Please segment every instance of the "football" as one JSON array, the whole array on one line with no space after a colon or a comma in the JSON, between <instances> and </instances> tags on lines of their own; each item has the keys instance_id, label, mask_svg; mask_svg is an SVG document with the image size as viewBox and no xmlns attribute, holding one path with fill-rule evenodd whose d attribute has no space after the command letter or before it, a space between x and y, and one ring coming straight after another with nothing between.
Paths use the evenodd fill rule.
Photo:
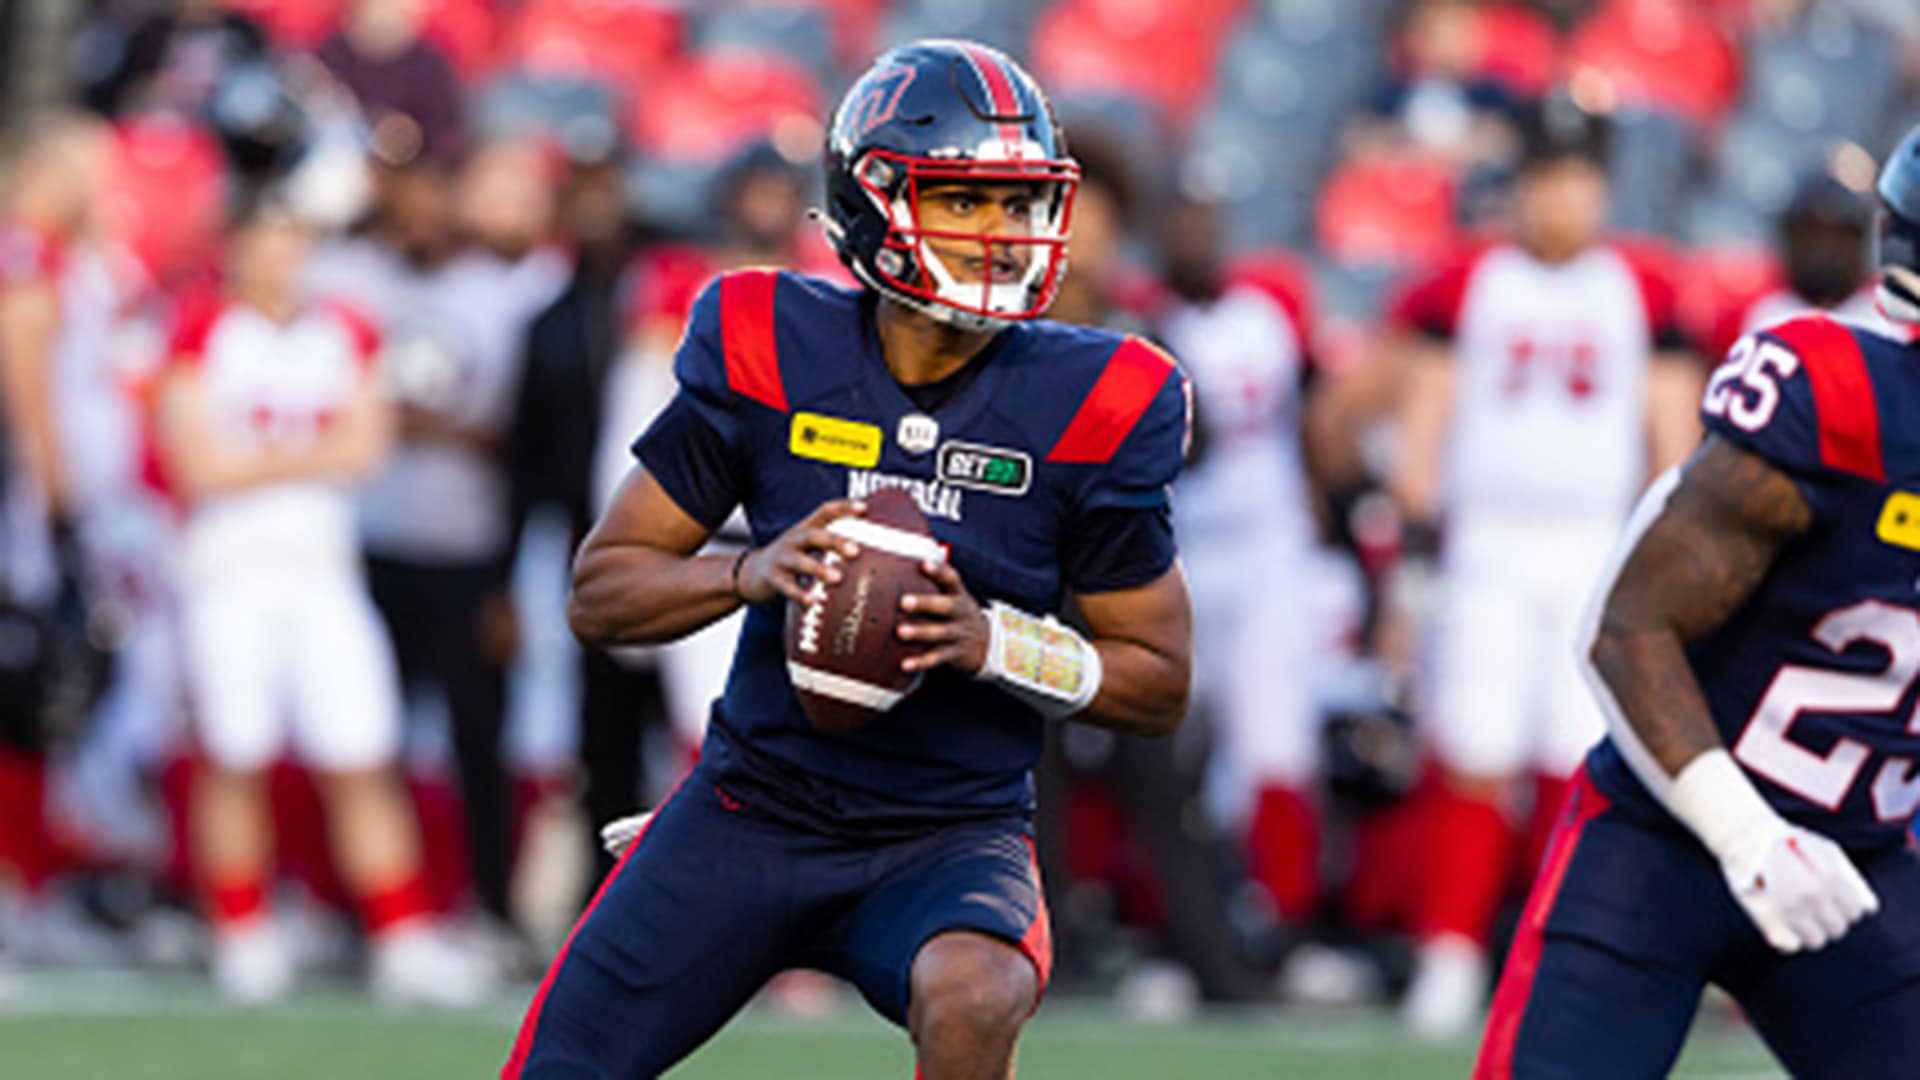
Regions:
<instances>
[{"instance_id":1,"label":"football","mask_svg":"<svg viewBox=\"0 0 1920 1080\"><path fill-rule=\"evenodd\" d=\"M785 651L788 673L803 708L815 728L840 735L854 731L893 707L916 687L919 676L901 671L901 663L915 648L898 638L901 598L910 593L934 593L938 589L920 568L925 559L944 560L945 555L909 493L891 487L871 494L864 516L837 519L828 529L860 546L860 554L848 562L836 552L825 553L825 560L842 568L843 577L837 585L812 581L805 603L789 601L785 624Z\"/></svg>"}]
</instances>

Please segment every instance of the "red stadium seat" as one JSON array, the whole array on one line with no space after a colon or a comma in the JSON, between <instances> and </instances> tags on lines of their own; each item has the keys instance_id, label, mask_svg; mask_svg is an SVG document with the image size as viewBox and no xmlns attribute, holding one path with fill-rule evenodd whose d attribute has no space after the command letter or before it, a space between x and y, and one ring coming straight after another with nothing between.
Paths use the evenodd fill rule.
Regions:
<instances>
[{"instance_id":1,"label":"red stadium seat","mask_svg":"<svg viewBox=\"0 0 1920 1080\"><path fill-rule=\"evenodd\" d=\"M1049 10L1035 27L1031 52L1036 73L1053 94L1122 93L1145 96L1177 123L1183 123L1211 90L1220 41L1232 22L1228 13L1238 4L1225 0L1068 0Z\"/></svg>"},{"instance_id":2,"label":"red stadium seat","mask_svg":"<svg viewBox=\"0 0 1920 1080\"><path fill-rule=\"evenodd\" d=\"M648 83L635 100L629 128L635 143L661 159L683 162L717 162L754 138L773 137L784 145L817 144L822 136L819 119L825 107L822 91L811 75L782 57L739 49L685 58Z\"/></svg>"},{"instance_id":3,"label":"red stadium seat","mask_svg":"<svg viewBox=\"0 0 1920 1080\"><path fill-rule=\"evenodd\" d=\"M1609 88L1617 104L1676 114L1701 127L1715 126L1737 97L1741 75L1739 56L1734 46L1711 17L1684 0L1611 0L1574 34L1568 48L1568 70L1575 79L1597 75Z\"/></svg>"},{"instance_id":4,"label":"red stadium seat","mask_svg":"<svg viewBox=\"0 0 1920 1080\"><path fill-rule=\"evenodd\" d=\"M1436 262L1457 246L1458 231L1454 218L1455 177L1444 164L1420 155L1393 155L1350 162L1335 171L1322 190L1316 228L1322 253L1337 262L1359 265L1418 265Z\"/></svg>"},{"instance_id":5,"label":"red stadium seat","mask_svg":"<svg viewBox=\"0 0 1920 1080\"><path fill-rule=\"evenodd\" d=\"M505 53L512 64L530 73L592 77L631 92L678 53L683 29L680 15L663 4L642 0L527 0L509 33Z\"/></svg>"},{"instance_id":6,"label":"red stadium seat","mask_svg":"<svg viewBox=\"0 0 1920 1080\"><path fill-rule=\"evenodd\" d=\"M226 166L220 146L205 130L158 116L122 122L115 130L115 152L102 212L103 230L110 245L131 256L135 265L152 281L165 285L202 270L214 260L223 224Z\"/></svg>"},{"instance_id":7,"label":"red stadium seat","mask_svg":"<svg viewBox=\"0 0 1920 1080\"><path fill-rule=\"evenodd\" d=\"M1495 80L1525 95L1537 95L1546 91L1560 73L1559 38L1552 25L1535 10L1515 3L1495 3L1479 10L1475 28L1479 56L1475 73Z\"/></svg>"},{"instance_id":8,"label":"red stadium seat","mask_svg":"<svg viewBox=\"0 0 1920 1080\"><path fill-rule=\"evenodd\" d=\"M1684 273L1679 276L1679 319L1710 360L1719 360L1738 338L1751 303L1782 284L1782 271L1776 254L1762 245L1701 250L1688 254Z\"/></svg>"},{"instance_id":9,"label":"red stadium seat","mask_svg":"<svg viewBox=\"0 0 1920 1080\"><path fill-rule=\"evenodd\" d=\"M228 9L245 15L259 23L273 40L283 46L301 49L314 49L338 27L345 9L345 0L224 0L224 6Z\"/></svg>"},{"instance_id":10,"label":"red stadium seat","mask_svg":"<svg viewBox=\"0 0 1920 1080\"><path fill-rule=\"evenodd\" d=\"M425 0L425 19L422 35L443 51L463 81L471 84L483 80L492 73L501 56L502 21L496 5L490 0Z\"/></svg>"}]
</instances>

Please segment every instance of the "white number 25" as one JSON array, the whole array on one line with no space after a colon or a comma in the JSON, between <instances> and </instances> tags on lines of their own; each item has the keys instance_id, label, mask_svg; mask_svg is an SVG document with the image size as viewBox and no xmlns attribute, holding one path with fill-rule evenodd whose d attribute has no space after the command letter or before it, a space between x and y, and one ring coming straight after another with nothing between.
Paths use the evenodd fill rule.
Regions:
<instances>
[{"instance_id":1,"label":"white number 25","mask_svg":"<svg viewBox=\"0 0 1920 1080\"><path fill-rule=\"evenodd\" d=\"M1800 361L1792 352L1774 341L1747 336L1737 343L1726 360L1714 373L1708 385L1703 402L1703 410L1709 415L1725 418L1743 430L1751 432L1765 427L1773 418L1781 399L1779 380L1792 376L1800 368Z\"/></svg>"},{"instance_id":2,"label":"white number 25","mask_svg":"<svg viewBox=\"0 0 1920 1080\"><path fill-rule=\"evenodd\" d=\"M1845 672L1787 664L1776 675L1734 748L1735 757L1749 768L1816 804L1837 810L1860 775L1872 753L1866 745L1852 738L1840 737L1823 756L1788 738L1793 722L1803 713L1883 714L1894 712L1920 674L1920 612L1876 600L1865 600L1828 614L1813 631L1813 637L1836 655L1861 642L1883 647L1889 655L1887 667L1877 672ZM1920 807L1920 779L1910 758L1896 756L1885 759L1874 778L1870 793L1877 817L1883 821L1904 821ZM1908 732L1920 735L1920 709L1907 723Z\"/></svg>"}]
</instances>

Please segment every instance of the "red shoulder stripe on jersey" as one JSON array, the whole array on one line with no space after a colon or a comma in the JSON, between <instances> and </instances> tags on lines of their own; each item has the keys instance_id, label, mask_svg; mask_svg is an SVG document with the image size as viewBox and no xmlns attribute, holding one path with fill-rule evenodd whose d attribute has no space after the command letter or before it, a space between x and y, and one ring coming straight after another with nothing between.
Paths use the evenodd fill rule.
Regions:
<instances>
[{"instance_id":1,"label":"red shoulder stripe on jersey","mask_svg":"<svg viewBox=\"0 0 1920 1080\"><path fill-rule=\"evenodd\" d=\"M993 56L984 49L967 43L960 47L981 76L994 114L1001 117L1017 115L1022 111L1010 77ZM1019 126L1012 124L1001 124L1000 129L1001 138L1012 143L1020 140Z\"/></svg>"},{"instance_id":2,"label":"red shoulder stripe on jersey","mask_svg":"<svg viewBox=\"0 0 1920 1080\"><path fill-rule=\"evenodd\" d=\"M1813 392L1822 461L1832 468L1879 482L1885 479L1876 400L1863 353L1856 338L1845 326L1827 317L1797 318L1767 331L1784 343L1798 356L1807 371Z\"/></svg>"},{"instance_id":3,"label":"red shoulder stripe on jersey","mask_svg":"<svg viewBox=\"0 0 1920 1080\"><path fill-rule=\"evenodd\" d=\"M170 366L198 365L202 360L209 340L216 325L225 313L228 305L223 297L214 292L204 292L182 301L177 308L174 327L168 345L168 354L163 361Z\"/></svg>"},{"instance_id":4,"label":"red shoulder stripe on jersey","mask_svg":"<svg viewBox=\"0 0 1920 1080\"><path fill-rule=\"evenodd\" d=\"M1398 329L1419 331L1435 337L1450 340L1455 336L1465 308L1471 282L1490 246L1476 246L1430 273L1399 293L1389 306L1389 322Z\"/></svg>"},{"instance_id":5,"label":"red shoulder stripe on jersey","mask_svg":"<svg viewBox=\"0 0 1920 1080\"><path fill-rule=\"evenodd\" d=\"M376 325L363 311L349 303L339 300L331 300L323 303L323 308L343 325L350 337L363 368L371 366L380 349L380 332Z\"/></svg>"},{"instance_id":6,"label":"red shoulder stripe on jersey","mask_svg":"<svg viewBox=\"0 0 1920 1080\"><path fill-rule=\"evenodd\" d=\"M1174 370L1174 363L1166 354L1135 338L1127 338L1111 355L1105 369L1046 458L1050 462L1070 464L1103 464L1112 458Z\"/></svg>"},{"instance_id":7,"label":"red shoulder stripe on jersey","mask_svg":"<svg viewBox=\"0 0 1920 1080\"><path fill-rule=\"evenodd\" d=\"M1513 1056L1520 1028L1530 1001L1544 947L1544 929L1586 826L1609 807L1608 798L1595 787L1583 766L1571 781L1568 799L1521 917L1490 1012L1480 1055L1472 1074L1473 1080L1510 1080L1513 1074Z\"/></svg>"},{"instance_id":8,"label":"red shoulder stripe on jersey","mask_svg":"<svg viewBox=\"0 0 1920 1080\"><path fill-rule=\"evenodd\" d=\"M777 272L763 270L734 272L722 278L720 286L720 328L728 385L733 391L779 411L786 412L787 404L779 367L774 318Z\"/></svg>"}]
</instances>

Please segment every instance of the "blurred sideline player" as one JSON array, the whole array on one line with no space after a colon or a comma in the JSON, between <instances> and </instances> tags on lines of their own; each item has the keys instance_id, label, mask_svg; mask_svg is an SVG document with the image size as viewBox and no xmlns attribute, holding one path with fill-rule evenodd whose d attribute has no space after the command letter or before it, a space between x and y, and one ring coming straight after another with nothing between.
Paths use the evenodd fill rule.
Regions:
<instances>
[{"instance_id":1,"label":"blurred sideline player","mask_svg":"<svg viewBox=\"0 0 1920 1080\"><path fill-rule=\"evenodd\" d=\"M1421 712L1440 774L1428 813L1430 866L1414 923L1420 951L1404 1014L1412 1029L1428 1034L1459 1033L1475 1023L1487 991L1487 937L1517 856L1506 807L1515 782L1533 776L1536 833L1542 837L1568 777L1602 730L1602 717L1583 693L1571 652L1585 587L1602 565L1622 520L1649 474L1679 459L1698 437L1691 413L1699 382L1695 361L1681 349L1670 283L1601 238L1607 211L1606 121L1554 96L1522 118L1522 167L1516 184L1513 240L1490 245L1411 289L1396 305L1396 324L1416 340L1407 345L1395 494L1416 538L1443 533ZM1412 542L1402 582L1417 580L1428 541Z\"/></svg>"},{"instance_id":2,"label":"blurred sideline player","mask_svg":"<svg viewBox=\"0 0 1920 1080\"><path fill-rule=\"evenodd\" d=\"M808 269L810 245L800 238L806 219L806 178L799 167L783 158L770 142L756 142L737 154L723 173L714 202L721 224L721 241L710 248L670 247L650 253L638 265L632 328L627 347L610 377L595 475L596 506L606 507L631 469L631 433L647 428L676 392L672 355L698 294L720 273L752 267ZM648 650L657 663L671 731L687 747L697 747L703 738L710 704L724 686L742 616L736 615L718 621L690 635ZM725 522L713 540L715 552L736 552L748 541L745 518L737 513Z\"/></svg>"},{"instance_id":3,"label":"blurred sideline player","mask_svg":"<svg viewBox=\"0 0 1920 1080\"><path fill-rule=\"evenodd\" d=\"M305 274L313 296L343 299L374 320L382 332L396 415L394 447L360 492L358 510L370 592L393 644L406 703L437 690L444 702L464 814L468 868L492 937L510 953L520 948L509 897L513 787L502 762L508 665L521 647L510 582L514 535L506 457L529 325L566 282L567 259L545 245L553 207L546 157L531 143L500 139L475 145L450 172L428 157L381 170L372 228L320 249ZM554 745L552 733L534 731L530 743Z\"/></svg>"},{"instance_id":4,"label":"blurred sideline player","mask_svg":"<svg viewBox=\"0 0 1920 1080\"><path fill-rule=\"evenodd\" d=\"M1266 988L1247 958L1232 906L1238 857L1202 800L1204 732L1187 726L1178 739L1131 737L1087 725L1056 725L1047 731L1047 748L1035 772L1037 853L1053 922L1058 978L1096 980L1113 915L1127 907L1126 887L1142 880L1122 856L1131 837L1145 850L1147 880L1164 900L1165 918L1147 948L1184 967L1169 980L1165 966L1150 962L1133 966L1117 992L1127 1007L1161 1016L1186 1007L1188 976L1208 1002L1246 1002L1266 997ZM1121 248L1143 208L1126 147L1098 130L1074 129L1068 134L1079 172L1069 249L1072 273L1063 280L1049 318L1124 334L1146 332L1147 323L1140 313L1157 301L1158 282L1125 261ZM1116 899L1102 888L1118 884L1124 894Z\"/></svg>"},{"instance_id":5,"label":"blurred sideline player","mask_svg":"<svg viewBox=\"0 0 1920 1080\"><path fill-rule=\"evenodd\" d=\"M221 991L245 1003L274 999L290 988L292 957L268 910L273 860L264 772L289 747L313 770L326 808L331 845L372 943L374 992L390 1000L464 1004L486 991L487 973L450 945L433 924L412 811L392 766L399 751L400 699L390 646L367 595L356 537L353 486L379 465L390 443L390 416L377 373L375 333L343 307L304 305L296 285L312 241L306 227L269 194L244 209L230 241L226 297L186 312L176 333L160 399L159 445L169 483L184 505L178 552L187 672L204 759L191 812L191 834L214 929L213 972Z\"/></svg>"},{"instance_id":6,"label":"blurred sideline player","mask_svg":"<svg viewBox=\"0 0 1920 1080\"><path fill-rule=\"evenodd\" d=\"M1905 138L1881 174L1880 306L1899 332L1897 339L1814 314L1741 338L1709 383L1700 412L1710 435L1683 467L1665 474L1639 505L1586 626L1592 688L1609 718L1609 737L1586 758L1526 911L1484 1036L1477 1078L1665 1076L1679 1053L1707 982L1728 990L1791 1075L1871 1080L1913 1076L1912 1022L1920 1015L1920 862L1907 837L1920 797L1914 687L1920 672L1920 354L1920 129Z\"/></svg>"},{"instance_id":7,"label":"blurred sideline player","mask_svg":"<svg viewBox=\"0 0 1920 1080\"><path fill-rule=\"evenodd\" d=\"M1214 204L1183 194L1165 212L1161 233L1163 273L1174 300L1160 316L1159 335L1188 371L1196 397L1196 455L1177 488L1176 521L1193 592L1197 666L1196 703L1208 719L1215 739L1210 781L1222 819L1245 824L1250 872L1289 923L1312 919L1318 899L1318 828L1312 793L1318 762L1318 733L1308 658L1316 638L1297 599L1306 595L1316 531L1302 440L1312 359L1308 300L1302 274L1274 275L1265 285L1227 279L1221 222Z\"/></svg>"},{"instance_id":8,"label":"blurred sideline player","mask_svg":"<svg viewBox=\"0 0 1920 1080\"><path fill-rule=\"evenodd\" d=\"M1029 836L1031 770L1047 720L1074 715L1145 735L1173 730L1186 709L1190 627L1184 582L1174 555L1166 492L1179 467L1187 428L1184 379L1167 356L1132 338L1037 321L1059 282L1076 174L1040 88L1002 53L968 42L914 43L885 54L853 86L834 115L828 140L828 231L863 291L769 270L723 275L696 303L675 364L682 391L635 447L640 460L581 552L570 611L576 633L597 645L668 640L748 606L727 692L716 705L697 769L666 802L602 889L528 1010L505 1077L654 1076L702 1044L776 972L816 966L850 979L876 1009L911 1032L927 1080L1008 1076L1018 1033L1044 990L1051 952ZM837 737L811 728L790 685L782 642L783 600L803 596L801 577L840 580L826 552L857 559L860 547L824 529L863 510L858 496L885 484L915 494L951 562L922 547L938 595L905 598L902 637L925 648L904 663L927 683L863 729ZM757 545L735 557L693 554L741 502ZM1073 599L1090 635L1034 618ZM798 436L826 425L841 435L828 446ZM1006 661L1033 649L1047 658L1037 670ZM879 545L893 535L868 527L860 541ZM997 469L959 468L989 455Z\"/></svg>"},{"instance_id":9,"label":"blurred sideline player","mask_svg":"<svg viewBox=\"0 0 1920 1080\"><path fill-rule=\"evenodd\" d=\"M1866 324L1877 320L1866 242L1873 215L1872 203L1829 171L1824 170L1802 177L1778 223L1778 248L1785 274L1784 283L1730 310L1715 328L1711 348L1715 355L1724 355L1740 337L1786 319L1816 311L1825 311L1844 321Z\"/></svg>"},{"instance_id":10,"label":"blurred sideline player","mask_svg":"<svg viewBox=\"0 0 1920 1080\"><path fill-rule=\"evenodd\" d=\"M119 291L98 243L95 218L109 169L111 144L108 129L92 118L52 112L28 132L10 175L0 230L0 609L31 623L42 642L53 632L75 639L82 635L92 529L131 485L135 432L108 354ZM21 699L0 691L0 851L0 891L0 916L13 914L10 885L21 886L25 918L12 927L23 952L59 947L42 915L59 917L45 888L67 866L73 853L61 834L72 816L50 813L61 777L49 775L42 718L51 673L43 664L25 672L16 667L18 648L10 649L0 676Z\"/></svg>"}]
</instances>

